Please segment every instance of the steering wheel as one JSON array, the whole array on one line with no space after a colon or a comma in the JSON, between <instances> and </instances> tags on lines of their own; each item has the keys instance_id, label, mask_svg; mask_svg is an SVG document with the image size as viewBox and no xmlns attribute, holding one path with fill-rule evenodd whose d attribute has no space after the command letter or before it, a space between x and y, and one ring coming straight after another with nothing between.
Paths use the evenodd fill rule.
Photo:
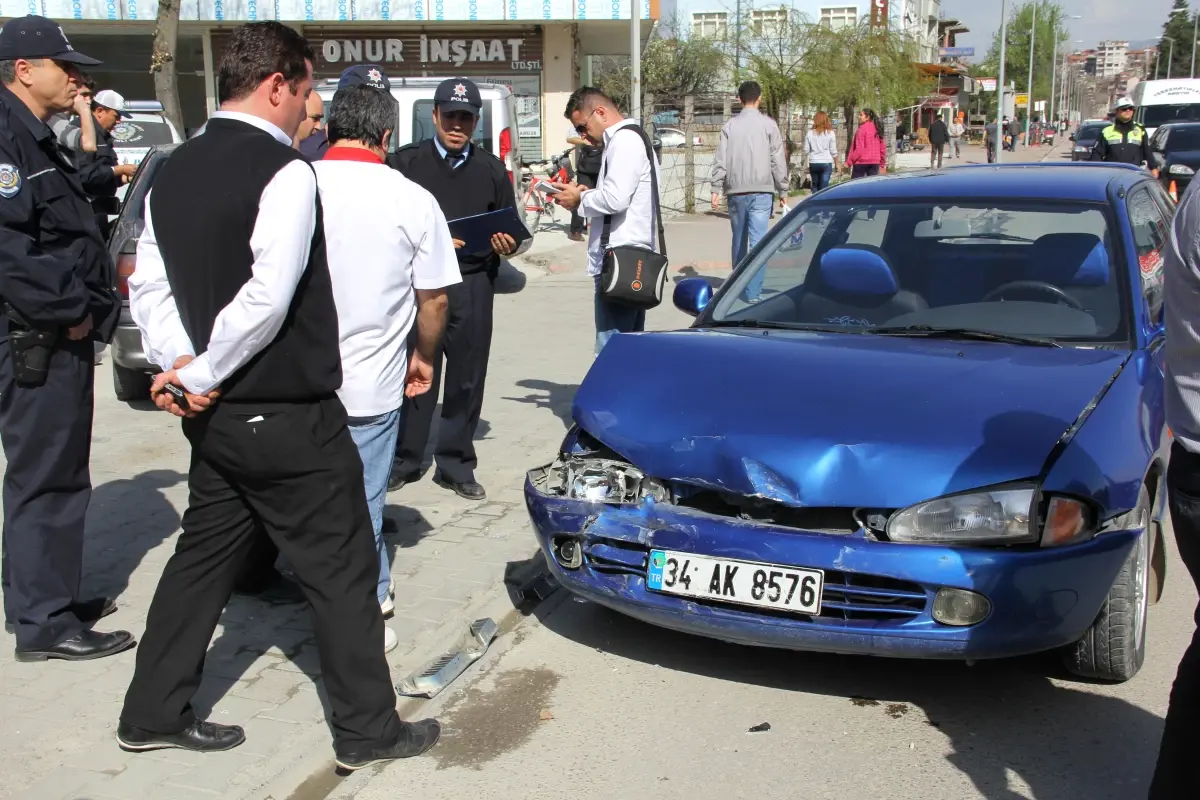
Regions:
<instances>
[{"instance_id":1,"label":"steering wheel","mask_svg":"<svg viewBox=\"0 0 1200 800\"><path fill-rule=\"evenodd\" d=\"M1085 310L1081 303L1066 292L1061 288L1045 282L1029 280L1019 280L1004 284L988 293L980 302L987 302L1002 298L1008 292L1014 290L1021 290L1039 292L1053 297L1055 300L1081 312Z\"/></svg>"}]
</instances>

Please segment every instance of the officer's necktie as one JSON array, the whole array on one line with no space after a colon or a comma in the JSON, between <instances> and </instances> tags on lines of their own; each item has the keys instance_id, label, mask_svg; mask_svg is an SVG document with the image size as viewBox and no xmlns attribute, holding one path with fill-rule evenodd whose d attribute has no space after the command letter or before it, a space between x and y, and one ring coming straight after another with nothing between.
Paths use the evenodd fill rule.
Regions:
<instances>
[{"instance_id":1,"label":"officer's necktie","mask_svg":"<svg viewBox=\"0 0 1200 800\"><path fill-rule=\"evenodd\" d=\"M465 158L465 153L450 153L448 152L445 157L446 163L449 165L451 169L455 169Z\"/></svg>"}]
</instances>

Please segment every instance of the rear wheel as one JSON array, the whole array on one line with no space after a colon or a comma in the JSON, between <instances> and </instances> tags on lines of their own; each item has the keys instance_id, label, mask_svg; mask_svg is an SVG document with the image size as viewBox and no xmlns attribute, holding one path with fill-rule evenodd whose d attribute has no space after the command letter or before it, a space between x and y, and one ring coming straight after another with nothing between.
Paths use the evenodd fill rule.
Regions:
<instances>
[{"instance_id":1,"label":"rear wheel","mask_svg":"<svg viewBox=\"0 0 1200 800\"><path fill-rule=\"evenodd\" d=\"M152 383L152 377L143 371L126 369L119 366L114 362L112 368L114 390L118 400L124 402L149 399L149 395Z\"/></svg>"},{"instance_id":2,"label":"rear wheel","mask_svg":"<svg viewBox=\"0 0 1200 800\"><path fill-rule=\"evenodd\" d=\"M1086 678L1123 683L1135 676L1144 663L1151 574L1152 549L1154 542L1154 525L1148 524L1127 557L1096 620L1083 638L1063 651L1064 666L1074 674ZM1143 487L1138 505L1147 511L1146 518L1150 518L1150 504L1148 491Z\"/></svg>"}]
</instances>

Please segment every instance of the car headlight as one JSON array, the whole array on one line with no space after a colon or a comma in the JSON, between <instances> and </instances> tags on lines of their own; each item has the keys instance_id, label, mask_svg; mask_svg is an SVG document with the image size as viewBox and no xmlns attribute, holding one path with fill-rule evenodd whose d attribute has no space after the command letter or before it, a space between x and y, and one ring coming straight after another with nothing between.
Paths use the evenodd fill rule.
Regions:
<instances>
[{"instance_id":1,"label":"car headlight","mask_svg":"<svg viewBox=\"0 0 1200 800\"><path fill-rule=\"evenodd\" d=\"M1035 542L1037 537L1034 529L1036 488L1032 486L1017 486L967 494L947 496L924 502L895 513L888 522L887 535L892 541L911 543L963 544L1013 544Z\"/></svg>"},{"instance_id":2,"label":"car headlight","mask_svg":"<svg viewBox=\"0 0 1200 800\"><path fill-rule=\"evenodd\" d=\"M1190 176L1195 174L1194 169L1182 164L1172 164L1169 169L1169 173L1175 175L1181 175Z\"/></svg>"},{"instance_id":3,"label":"car headlight","mask_svg":"<svg viewBox=\"0 0 1200 800\"><path fill-rule=\"evenodd\" d=\"M1090 148L1083 146L1078 145L1074 147L1074 152L1078 153L1089 152Z\"/></svg>"},{"instance_id":4,"label":"car headlight","mask_svg":"<svg viewBox=\"0 0 1200 800\"><path fill-rule=\"evenodd\" d=\"M554 471L559 472L563 494L566 498L584 501L623 504L638 503L646 499L653 499L656 503L670 500L670 492L661 482L648 476L628 463L608 459L576 457L566 459L555 466Z\"/></svg>"},{"instance_id":5,"label":"car headlight","mask_svg":"<svg viewBox=\"0 0 1200 800\"><path fill-rule=\"evenodd\" d=\"M921 503L897 512L889 520L886 530L889 539L896 542L962 545L999 545L1039 543L1043 547L1054 547L1075 543L1093 534L1088 507L1080 501L1064 496L1053 495L1044 506L1044 520L1037 510L1043 499L1035 485L1010 485L989 490L943 497Z\"/></svg>"}]
</instances>

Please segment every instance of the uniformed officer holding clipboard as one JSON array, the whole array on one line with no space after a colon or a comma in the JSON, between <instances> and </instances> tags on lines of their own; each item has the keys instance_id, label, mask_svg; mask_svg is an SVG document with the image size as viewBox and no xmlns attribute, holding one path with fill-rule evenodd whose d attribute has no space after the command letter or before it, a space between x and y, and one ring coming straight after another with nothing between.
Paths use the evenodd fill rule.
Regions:
<instances>
[{"instance_id":1,"label":"uniformed officer holding clipboard","mask_svg":"<svg viewBox=\"0 0 1200 800\"><path fill-rule=\"evenodd\" d=\"M438 402L444 352L446 363L441 426L435 452L435 481L467 499L482 500L487 494L474 475L477 461L473 438L480 418L492 334L494 285L502 257L518 255L531 240L519 243L511 234L496 232L491 238L491 249L473 250L461 239L455 241L463 283L448 287L448 320L441 347L434 360L435 372L432 391L404 401L395 467L388 489L394 490L419 479L435 407ZM433 116L435 138L411 144L389 156L389 164L434 195L453 231L455 220L518 206L503 162L473 141L483 103L477 86L465 77L442 81L435 93Z\"/></svg>"}]
</instances>

